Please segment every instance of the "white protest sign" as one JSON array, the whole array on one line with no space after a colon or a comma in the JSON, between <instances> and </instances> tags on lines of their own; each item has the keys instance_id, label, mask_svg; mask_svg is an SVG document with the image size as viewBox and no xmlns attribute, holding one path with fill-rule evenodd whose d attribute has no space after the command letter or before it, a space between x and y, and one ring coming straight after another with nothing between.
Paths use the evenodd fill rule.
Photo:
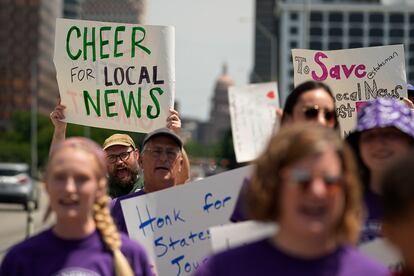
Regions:
<instances>
[{"instance_id":1,"label":"white protest sign","mask_svg":"<svg viewBox=\"0 0 414 276\"><path fill-rule=\"evenodd\" d=\"M381 238L377 238L372 241L362 244L358 246L359 250L365 254L389 267L391 271L398 271L402 265L402 261L400 253L389 243L385 239Z\"/></svg>"},{"instance_id":2,"label":"white protest sign","mask_svg":"<svg viewBox=\"0 0 414 276\"><path fill-rule=\"evenodd\" d=\"M296 86L308 80L312 80L324 82L330 86L334 94L336 103L336 111L340 124L342 136L345 136L355 127L358 110L364 105L366 101L372 100L378 97L389 97L398 98L407 96L406 82L405 61L404 50L403 45L386 46L329 51L320 51L297 49L292 49L292 56L294 67L294 84Z\"/></svg>"},{"instance_id":3,"label":"white protest sign","mask_svg":"<svg viewBox=\"0 0 414 276\"><path fill-rule=\"evenodd\" d=\"M245 221L243 222L235 223L219 226L215 226L210 228L211 242L213 251L218 252L239 246L254 242L272 236L276 233L277 229L277 225L274 223L265 223L254 221Z\"/></svg>"},{"instance_id":4,"label":"white protest sign","mask_svg":"<svg viewBox=\"0 0 414 276\"><path fill-rule=\"evenodd\" d=\"M66 106L65 112L66 122L96 127L146 133L166 125L166 119L169 115L169 110L173 105L175 80L174 27L136 25L132 24L99 22L63 19L56 19L56 28L54 60L56 69L60 95L62 104Z\"/></svg>"},{"instance_id":5,"label":"white protest sign","mask_svg":"<svg viewBox=\"0 0 414 276\"><path fill-rule=\"evenodd\" d=\"M139 241L145 248L155 264L159 275L191 275L195 270L206 258L212 252L211 248L209 227L216 225L230 223L229 219L234 208L244 178L250 175L252 166L246 166L241 168L229 171L194 182L161 191L123 200L121 204L129 235L133 239Z\"/></svg>"},{"instance_id":6,"label":"white protest sign","mask_svg":"<svg viewBox=\"0 0 414 276\"><path fill-rule=\"evenodd\" d=\"M231 119L232 135L237 162L244 162L253 160L259 156L266 146L275 128L280 127L276 118L276 110L279 106L279 98L277 90L277 84L273 82L267 83L256 84L240 87L231 86L228 91L229 103Z\"/></svg>"}]
</instances>

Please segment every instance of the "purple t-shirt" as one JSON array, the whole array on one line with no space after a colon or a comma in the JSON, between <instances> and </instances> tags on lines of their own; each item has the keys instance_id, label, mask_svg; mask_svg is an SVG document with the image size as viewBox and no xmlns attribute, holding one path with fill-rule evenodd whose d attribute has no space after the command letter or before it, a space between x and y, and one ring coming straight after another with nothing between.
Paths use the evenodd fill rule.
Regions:
<instances>
[{"instance_id":1,"label":"purple t-shirt","mask_svg":"<svg viewBox=\"0 0 414 276\"><path fill-rule=\"evenodd\" d=\"M367 189L364 193L364 202L366 209L367 213L367 217L362 227L360 239L359 243L364 243L372 240L379 237L382 237L381 228L381 223L383 216L382 208L381 207L380 196Z\"/></svg>"},{"instance_id":2,"label":"purple t-shirt","mask_svg":"<svg viewBox=\"0 0 414 276\"><path fill-rule=\"evenodd\" d=\"M324 276L374 276L390 275L386 267L373 261L361 253L351 246L342 246L332 253L325 256L314 259L303 259L286 254L270 243L270 241L266 239L251 244L229 250L215 255L211 257L196 271L195 276L205 276L236 275L240 276L249 275L289 275Z\"/></svg>"},{"instance_id":3,"label":"purple t-shirt","mask_svg":"<svg viewBox=\"0 0 414 276\"><path fill-rule=\"evenodd\" d=\"M128 234L126 225L121 206L121 202L122 200L146 194L142 189L136 192L112 199L111 203L110 204L110 211L114 221L119 231L123 233Z\"/></svg>"},{"instance_id":4,"label":"purple t-shirt","mask_svg":"<svg viewBox=\"0 0 414 276\"><path fill-rule=\"evenodd\" d=\"M250 178L244 178L241 189L238 196L233 212L230 218L230 221L235 222L239 222L246 221L247 217L245 213L245 203L246 191L251 182Z\"/></svg>"},{"instance_id":5,"label":"purple t-shirt","mask_svg":"<svg viewBox=\"0 0 414 276\"><path fill-rule=\"evenodd\" d=\"M112 253L105 247L100 235L96 231L81 240L68 240L62 239L55 235L51 229L49 229L18 244L12 247L5 257L0 268L0 275L16 276L18 275L55 276L72 275L95 276L99 275L104 276L115 275L113 259ZM135 275L152 275L147 256L143 248L135 242L131 240L125 235L121 234L122 245L121 250L127 259Z\"/></svg>"}]
</instances>

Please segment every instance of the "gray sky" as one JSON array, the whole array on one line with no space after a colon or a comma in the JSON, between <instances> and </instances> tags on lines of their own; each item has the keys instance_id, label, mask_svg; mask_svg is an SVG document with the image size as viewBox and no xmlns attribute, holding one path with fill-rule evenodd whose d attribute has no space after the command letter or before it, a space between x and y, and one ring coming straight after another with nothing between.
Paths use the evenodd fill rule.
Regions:
<instances>
[{"instance_id":1,"label":"gray sky","mask_svg":"<svg viewBox=\"0 0 414 276\"><path fill-rule=\"evenodd\" d=\"M180 106L181 117L189 117L208 120L215 82L222 71L222 66L225 61L228 65L228 72L237 85L243 85L248 83L249 75L252 70L253 58L253 35L254 5L253 0L148 0L146 24L151 25L171 25L175 27L176 43L176 93L175 97Z\"/></svg>"}]
</instances>

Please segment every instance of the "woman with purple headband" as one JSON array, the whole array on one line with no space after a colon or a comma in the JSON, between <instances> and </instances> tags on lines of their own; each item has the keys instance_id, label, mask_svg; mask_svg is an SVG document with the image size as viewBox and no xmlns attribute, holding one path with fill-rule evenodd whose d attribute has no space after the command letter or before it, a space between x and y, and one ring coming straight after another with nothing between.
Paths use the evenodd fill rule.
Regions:
<instances>
[{"instance_id":1,"label":"woman with purple headband","mask_svg":"<svg viewBox=\"0 0 414 276\"><path fill-rule=\"evenodd\" d=\"M368 103L358 114L357 125L355 129L346 139L353 148L359 162L360 173L364 191L363 197L366 207L367 215L365 223L363 227L360 241L361 243L372 240L381 235L381 229L382 211L380 207L380 183L383 171L387 166L406 152L414 147L414 117L412 111L407 105L400 101L389 98L379 98Z\"/></svg>"},{"instance_id":2,"label":"woman with purple headband","mask_svg":"<svg viewBox=\"0 0 414 276\"><path fill-rule=\"evenodd\" d=\"M102 150L99 145L85 138L70 138L55 147L51 153L44 179L52 210L56 213L56 222L53 227L12 247L5 257L0 268L0 275L91 275L115 275L119 276L146 275L151 275L151 271L146 254L141 246L130 240L124 234L119 234L109 213L108 205L109 199L106 193L107 183L105 158Z\"/></svg>"}]
</instances>

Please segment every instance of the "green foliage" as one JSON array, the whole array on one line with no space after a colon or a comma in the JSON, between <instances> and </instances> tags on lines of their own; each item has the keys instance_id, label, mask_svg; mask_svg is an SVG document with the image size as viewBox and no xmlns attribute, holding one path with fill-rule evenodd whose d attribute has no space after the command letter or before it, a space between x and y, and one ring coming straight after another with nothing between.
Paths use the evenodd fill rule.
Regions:
<instances>
[{"instance_id":1,"label":"green foliage","mask_svg":"<svg viewBox=\"0 0 414 276\"><path fill-rule=\"evenodd\" d=\"M11 129L1 134L0 139L0 162L23 162L31 164L31 113L24 111L17 111L12 115ZM53 125L48 117L40 114L37 117L37 139L38 161L38 168L45 167L48 157L50 144L53 136ZM119 133L119 131L105 129L80 126L81 125L68 124L67 129L67 137L76 136L88 136L99 144L103 144L104 140L111 135L115 133ZM137 146L140 146L144 136L144 134L138 133L122 132L130 135L134 140Z\"/></svg>"}]
</instances>

